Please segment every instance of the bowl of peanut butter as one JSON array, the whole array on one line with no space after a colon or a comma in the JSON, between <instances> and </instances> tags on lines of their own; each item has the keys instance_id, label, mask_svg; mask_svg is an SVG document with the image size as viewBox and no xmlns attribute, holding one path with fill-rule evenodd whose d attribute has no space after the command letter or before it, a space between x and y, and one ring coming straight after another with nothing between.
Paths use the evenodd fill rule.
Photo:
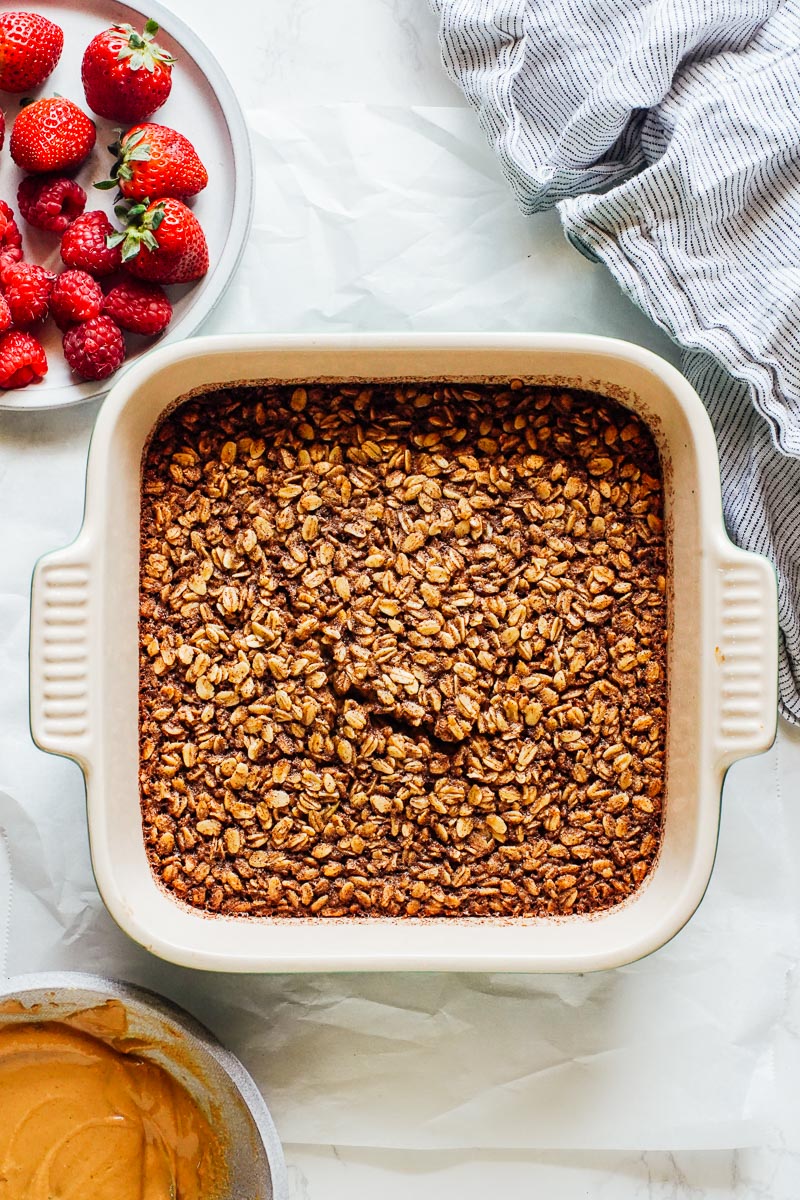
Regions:
<instances>
[{"instance_id":1,"label":"bowl of peanut butter","mask_svg":"<svg viewBox=\"0 0 800 1200\"><path fill-rule=\"evenodd\" d=\"M260 1091L241 1063L187 1013L160 996L137 987L89 975L69 973L18 977L0 985L0 1200L285 1200L287 1192L285 1165L277 1133Z\"/></svg>"}]
</instances>

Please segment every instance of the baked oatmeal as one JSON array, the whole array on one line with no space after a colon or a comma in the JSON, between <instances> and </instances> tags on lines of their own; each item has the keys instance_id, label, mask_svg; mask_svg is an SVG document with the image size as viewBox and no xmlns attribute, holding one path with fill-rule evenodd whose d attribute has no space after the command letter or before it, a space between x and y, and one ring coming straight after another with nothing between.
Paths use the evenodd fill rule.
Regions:
<instances>
[{"instance_id":1,"label":"baked oatmeal","mask_svg":"<svg viewBox=\"0 0 800 1200\"><path fill-rule=\"evenodd\" d=\"M160 421L144 454L141 520L140 780L144 835L153 872L176 898L211 912L290 917L520 917L592 912L622 901L640 885L654 862L660 839L666 723L666 558L661 470L651 433L628 409L596 394L511 381L487 384L422 382L235 386L188 399Z\"/></svg>"}]
</instances>

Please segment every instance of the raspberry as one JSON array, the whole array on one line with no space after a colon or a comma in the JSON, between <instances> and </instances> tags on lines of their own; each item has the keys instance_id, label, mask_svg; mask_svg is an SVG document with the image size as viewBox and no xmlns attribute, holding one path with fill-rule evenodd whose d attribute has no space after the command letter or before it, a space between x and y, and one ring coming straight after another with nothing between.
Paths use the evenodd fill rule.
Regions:
<instances>
[{"instance_id":1,"label":"raspberry","mask_svg":"<svg viewBox=\"0 0 800 1200\"><path fill-rule=\"evenodd\" d=\"M49 298L55 276L39 265L21 262L3 266L2 277L3 291L11 313L13 323L18 326L30 325L46 317L49 309Z\"/></svg>"},{"instance_id":2,"label":"raspberry","mask_svg":"<svg viewBox=\"0 0 800 1200\"><path fill-rule=\"evenodd\" d=\"M7 272L12 266L16 266L22 259L21 251L15 248L8 250L0 250L0 286L4 283L5 277Z\"/></svg>"},{"instance_id":3,"label":"raspberry","mask_svg":"<svg viewBox=\"0 0 800 1200\"><path fill-rule=\"evenodd\" d=\"M125 343L120 329L110 317L100 315L73 327L63 337L63 347L66 360L71 369L85 379L96 380L105 379L117 370L125 358Z\"/></svg>"},{"instance_id":4,"label":"raspberry","mask_svg":"<svg viewBox=\"0 0 800 1200\"><path fill-rule=\"evenodd\" d=\"M70 223L83 212L86 202L86 193L74 180L64 177L44 175L23 177L18 189L17 198L21 216L32 226L62 234Z\"/></svg>"},{"instance_id":5,"label":"raspberry","mask_svg":"<svg viewBox=\"0 0 800 1200\"><path fill-rule=\"evenodd\" d=\"M109 234L116 232L105 214L97 209L82 214L71 223L62 236L61 247L61 256L66 266L84 270L96 277L109 275L121 266L121 252L118 246L111 249L106 245L106 239Z\"/></svg>"},{"instance_id":6,"label":"raspberry","mask_svg":"<svg viewBox=\"0 0 800 1200\"><path fill-rule=\"evenodd\" d=\"M39 341L30 334L14 330L0 334L0 387L7 389L24 387L31 383L39 381L47 372L47 361L44 349Z\"/></svg>"},{"instance_id":7,"label":"raspberry","mask_svg":"<svg viewBox=\"0 0 800 1200\"><path fill-rule=\"evenodd\" d=\"M154 336L164 331L172 317L172 306L164 291L158 284L131 279L122 281L111 289L106 296L103 306L103 311L115 320L122 328L138 334Z\"/></svg>"},{"instance_id":8,"label":"raspberry","mask_svg":"<svg viewBox=\"0 0 800 1200\"><path fill-rule=\"evenodd\" d=\"M12 322L11 312L5 297L0 294L0 333L6 330L11 326Z\"/></svg>"},{"instance_id":9,"label":"raspberry","mask_svg":"<svg viewBox=\"0 0 800 1200\"><path fill-rule=\"evenodd\" d=\"M64 332L72 325L100 315L103 305L103 294L99 283L88 272L72 269L63 272L57 276L50 297L50 311L58 327Z\"/></svg>"},{"instance_id":10,"label":"raspberry","mask_svg":"<svg viewBox=\"0 0 800 1200\"><path fill-rule=\"evenodd\" d=\"M13 211L5 201L0 200L0 214L3 218L2 229L0 229L0 255L4 256L8 255L12 257L14 261L20 261L23 257L21 248L22 244L21 234L14 218Z\"/></svg>"}]
</instances>

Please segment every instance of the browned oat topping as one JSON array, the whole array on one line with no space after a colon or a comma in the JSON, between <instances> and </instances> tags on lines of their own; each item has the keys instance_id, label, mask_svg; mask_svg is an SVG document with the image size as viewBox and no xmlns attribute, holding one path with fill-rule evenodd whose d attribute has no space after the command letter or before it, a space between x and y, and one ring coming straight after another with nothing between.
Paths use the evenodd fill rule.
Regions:
<instances>
[{"instance_id":1,"label":"browned oat topping","mask_svg":"<svg viewBox=\"0 0 800 1200\"><path fill-rule=\"evenodd\" d=\"M288 916L527 916L605 909L630 894L648 873L659 845L664 774L666 602L661 472L651 434L627 409L591 393L546 389L513 381L493 385L432 383L237 387L189 400L160 423L145 454L141 522L141 797L145 838L152 869L176 897L213 912Z\"/></svg>"}]
</instances>

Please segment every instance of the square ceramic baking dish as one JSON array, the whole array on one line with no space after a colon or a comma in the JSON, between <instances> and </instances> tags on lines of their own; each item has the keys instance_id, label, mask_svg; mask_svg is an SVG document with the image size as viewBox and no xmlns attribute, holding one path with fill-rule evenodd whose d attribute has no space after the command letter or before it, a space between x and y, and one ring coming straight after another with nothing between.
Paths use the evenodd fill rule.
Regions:
<instances>
[{"instance_id":1,"label":"square ceramic baking dish","mask_svg":"<svg viewBox=\"0 0 800 1200\"><path fill-rule=\"evenodd\" d=\"M85 773L91 850L98 887L113 917L130 936L163 959L198 968L233 971L413 970L578 971L611 967L637 959L667 942L689 919L703 896L715 859L723 775L734 759L768 749L776 731L777 613L775 577L767 561L733 547L723 530L717 451L708 418L696 393L672 366L638 346L596 337L545 334L522 336L355 336L303 339L235 336L199 339L155 351L127 371L102 405L90 449L84 526L73 545L42 558L34 574L31 633L31 717L34 740L41 748L75 758ZM142 451L159 416L185 394L227 383L266 380L491 379L509 377L595 390L618 400L647 421L657 441L664 469L669 556L669 699L666 791L662 848L648 879L628 902L597 915L541 919L251 919L208 915L178 903L155 882L145 853L138 790L138 597L140 484Z\"/></svg>"}]
</instances>

